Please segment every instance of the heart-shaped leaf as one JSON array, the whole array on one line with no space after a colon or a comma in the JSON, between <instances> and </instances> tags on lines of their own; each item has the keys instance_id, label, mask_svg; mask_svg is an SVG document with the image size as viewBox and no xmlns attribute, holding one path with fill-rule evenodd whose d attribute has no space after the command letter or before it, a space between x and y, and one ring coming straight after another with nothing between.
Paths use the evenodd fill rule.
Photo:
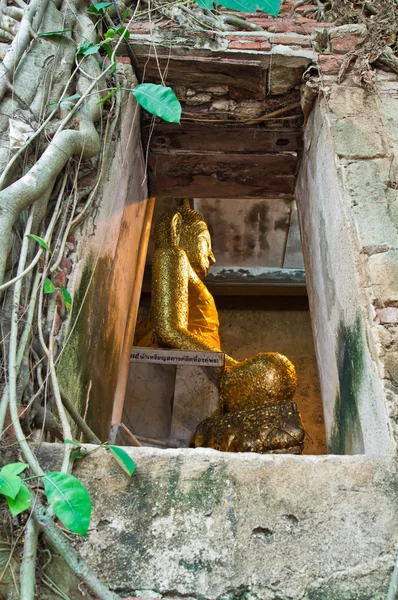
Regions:
<instances>
[{"instance_id":1,"label":"heart-shaped leaf","mask_svg":"<svg viewBox=\"0 0 398 600\"><path fill-rule=\"evenodd\" d=\"M45 294L50 294L54 292L55 291L55 287L51 280L47 278L45 278L43 282L43 290Z\"/></svg>"},{"instance_id":2,"label":"heart-shaped leaf","mask_svg":"<svg viewBox=\"0 0 398 600\"><path fill-rule=\"evenodd\" d=\"M104 12L105 9L112 5L112 2L101 2L93 4L87 9L88 14L89 13L99 14L103 12Z\"/></svg>"},{"instance_id":3,"label":"heart-shaped leaf","mask_svg":"<svg viewBox=\"0 0 398 600\"><path fill-rule=\"evenodd\" d=\"M58 472L50 472L44 476L44 486L46 495L49 503L53 509L56 516L65 526L73 532L82 535L86 535L90 522L92 505L88 492L82 483L76 478L70 474Z\"/></svg>"},{"instance_id":4,"label":"heart-shaped leaf","mask_svg":"<svg viewBox=\"0 0 398 600\"><path fill-rule=\"evenodd\" d=\"M16 475L12 473L7 473L2 469L0 472L0 493L13 499L15 499L21 487L21 479Z\"/></svg>"},{"instance_id":5,"label":"heart-shaped leaf","mask_svg":"<svg viewBox=\"0 0 398 600\"><path fill-rule=\"evenodd\" d=\"M197 4L202 8L208 10L212 10L214 5L213 0L197 0Z\"/></svg>"},{"instance_id":6,"label":"heart-shaped leaf","mask_svg":"<svg viewBox=\"0 0 398 600\"><path fill-rule=\"evenodd\" d=\"M17 516L19 514L29 508L30 504L30 493L28 487L22 482L20 489L18 493L14 499L7 497L6 498L8 505L13 517Z\"/></svg>"},{"instance_id":7,"label":"heart-shaped leaf","mask_svg":"<svg viewBox=\"0 0 398 600\"><path fill-rule=\"evenodd\" d=\"M281 0L256 0L257 8L258 8L264 12L276 17L279 14L281 5Z\"/></svg>"},{"instance_id":8,"label":"heart-shaped leaf","mask_svg":"<svg viewBox=\"0 0 398 600\"><path fill-rule=\"evenodd\" d=\"M119 447L115 446L108 446L111 453L117 462L127 474L131 477L135 470L136 466L134 462L126 452Z\"/></svg>"},{"instance_id":9,"label":"heart-shaped leaf","mask_svg":"<svg viewBox=\"0 0 398 600\"><path fill-rule=\"evenodd\" d=\"M136 86L132 92L140 105L150 113L160 117L168 122L180 123L181 113L181 105L172 89L161 85L148 83L149 84L140 84Z\"/></svg>"},{"instance_id":10,"label":"heart-shaped leaf","mask_svg":"<svg viewBox=\"0 0 398 600\"><path fill-rule=\"evenodd\" d=\"M18 475L24 471L28 466L27 464L19 462L15 463L10 463L6 465L2 468L1 473L10 473L16 475Z\"/></svg>"},{"instance_id":11,"label":"heart-shaped leaf","mask_svg":"<svg viewBox=\"0 0 398 600\"><path fill-rule=\"evenodd\" d=\"M79 55L89 56L88 55L99 53L98 52L100 48L100 44L94 44L91 42L86 40L86 41L81 44L77 49L76 54Z\"/></svg>"}]
</instances>

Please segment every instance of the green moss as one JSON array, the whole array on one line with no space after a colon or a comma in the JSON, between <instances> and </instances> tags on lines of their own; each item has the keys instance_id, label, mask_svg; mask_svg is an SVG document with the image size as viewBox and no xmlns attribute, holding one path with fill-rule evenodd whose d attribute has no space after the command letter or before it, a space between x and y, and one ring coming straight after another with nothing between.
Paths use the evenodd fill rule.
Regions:
<instances>
[{"instance_id":1,"label":"green moss","mask_svg":"<svg viewBox=\"0 0 398 600\"><path fill-rule=\"evenodd\" d=\"M198 476L191 488L185 495L184 502L189 506L205 513L211 513L214 507L218 505L229 490L227 480L232 481L230 477L226 472L226 465L221 465L217 467L210 463L209 468Z\"/></svg>"},{"instance_id":2,"label":"green moss","mask_svg":"<svg viewBox=\"0 0 398 600\"><path fill-rule=\"evenodd\" d=\"M83 318L79 318L79 312L92 275L93 261L91 255L87 259L86 265L83 271L79 285L74 294L73 305L70 321L71 325L69 331L73 328L73 332L61 357L58 367L58 376L61 389L74 404L77 410L81 413L84 409L84 403L89 383L89 366L88 355L82 354L81 339L84 334Z\"/></svg>"},{"instance_id":3,"label":"green moss","mask_svg":"<svg viewBox=\"0 0 398 600\"><path fill-rule=\"evenodd\" d=\"M120 348L122 341L116 337L115 326L119 317L117 298L117 282L113 281L114 275L114 263L112 258L105 255L95 262L91 253L85 260L85 264L79 285L75 292L71 320L73 331L59 365L59 374L61 387L66 394L79 410L85 409L88 389L91 382L91 388L87 414L87 422L101 440L108 439L114 397L117 381Z\"/></svg>"},{"instance_id":4,"label":"green moss","mask_svg":"<svg viewBox=\"0 0 398 600\"><path fill-rule=\"evenodd\" d=\"M341 323L338 334L337 353L336 357L339 377L339 392L336 398L334 412L334 421L329 448L330 453L337 454L360 454L364 450L362 429L360 422L358 407L361 384L364 369L363 342L360 319L359 315L352 326L348 326Z\"/></svg>"},{"instance_id":5,"label":"green moss","mask_svg":"<svg viewBox=\"0 0 398 600\"><path fill-rule=\"evenodd\" d=\"M333 583L315 589L309 590L305 596L305 600L385 600L387 593L387 588L383 593L380 589L376 590L368 589L359 589L353 590L341 589L341 585L337 583Z\"/></svg>"}]
</instances>

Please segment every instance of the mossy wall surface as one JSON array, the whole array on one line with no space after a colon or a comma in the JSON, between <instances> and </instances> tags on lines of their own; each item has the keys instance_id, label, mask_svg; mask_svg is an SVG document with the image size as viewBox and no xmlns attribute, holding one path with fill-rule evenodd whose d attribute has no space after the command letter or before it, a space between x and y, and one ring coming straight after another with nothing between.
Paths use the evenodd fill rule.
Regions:
<instances>
[{"instance_id":1,"label":"mossy wall surface","mask_svg":"<svg viewBox=\"0 0 398 600\"><path fill-rule=\"evenodd\" d=\"M214 600L385 600L398 545L398 475L395 458L356 456L294 456L221 453L208 449L163 450L151 448L125 448L138 467L131 480L105 450L99 450L77 464L74 473L87 487L93 500L93 512L88 537L79 541L82 555L109 586L123 597ZM51 470L60 447L43 449Z\"/></svg>"},{"instance_id":2,"label":"mossy wall surface","mask_svg":"<svg viewBox=\"0 0 398 600\"><path fill-rule=\"evenodd\" d=\"M64 334L70 336L59 366L59 378L63 390L83 414L87 412L87 421L100 439L108 439L116 389L119 382L121 365L126 359L126 338L128 334L131 302L134 295L139 297L142 275L139 271L139 257L141 237L147 203L147 188L145 184L145 169L139 131L139 116L134 99L130 93L124 98L118 127L113 141L112 162L106 166L93 213L87 221L78 241L77 260L74 271L73 307L69 330Z\"/></svg>"},{"instance_id":3,"label":"mossy wall surface","mask_svg":"<svg viewBox=\"0 0 398 600\"><path fill-rule=\"evenodd\" d=\"M373 285L371 268L366 253L382 251L378 246L365 245L374 235L374 221L369 215L368 206L381 201L385 177L384 160L380 161L380 148L366 146L361 140L369 137L371 131L384 141L381 147L387 152L388 132L383 130L377 104L374 98L367 99L365 90L359 90L349 79L342 85L332 84L328 101L323 98L316 101L305 130L304 151L296 189L312 322L323 401L328 452L339 454L388 454L396 451L393 436L394 418L388 419L388 402L375 311L377 288ZM387 217L384 232L391 243L396 243L395 237L389 238L390 226ZM362 172L363 163L368 162L367 171L372 174L371 179ZM359 169L362 175L353 178L352 174ZM379 190L373 199L372 194L375 187ZM398 285L398 276L391 290ZM354 113L355 119L347 118ZM370 156L361 156L366 151Z\"/></svg>"}]
</instances>

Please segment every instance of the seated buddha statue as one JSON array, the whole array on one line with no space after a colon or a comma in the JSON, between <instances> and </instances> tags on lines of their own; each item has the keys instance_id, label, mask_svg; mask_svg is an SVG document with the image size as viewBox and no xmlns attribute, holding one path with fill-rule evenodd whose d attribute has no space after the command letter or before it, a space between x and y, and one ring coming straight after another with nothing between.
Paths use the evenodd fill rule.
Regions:
<instances>
[{"instance_id":1,"label":"seated buddha statue","mask_svg":"<svg viewBox=\"0 0 398 600\"><path fill-rule=\"evenodd\" d=\"M215 259L212 249L209 230L202 216L186 204L162 214L154 229L155 249L153 263L151 308L147 320L138 324L135 339L135 345L147 347L162 347L186 350L221 352L218 315L214 300L203 281ZM220 404L216 414L199 424L191 439L191 446L206 446L226 451L284 452L288 451L301 452L304 432L295 403L291 401L296 389L296 373L293 364L284 356L276 352L265 352L241 362L225 354L225 365L219 384Z\"/></svg>"}]
</instances>

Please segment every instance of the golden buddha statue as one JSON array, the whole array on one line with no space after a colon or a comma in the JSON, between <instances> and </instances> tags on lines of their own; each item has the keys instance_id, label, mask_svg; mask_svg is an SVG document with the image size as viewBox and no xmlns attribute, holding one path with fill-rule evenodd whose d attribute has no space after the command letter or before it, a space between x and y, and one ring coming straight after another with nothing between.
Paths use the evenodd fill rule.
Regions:
<instances>
[{"instance_id":1,"label":"golden buddha statue","mask_svg":"<svg viewBox=\"0 0 398 600\"><path fill-rule=\"evenodd\" d=\"M154 230L155 242L155 252L153 261L152 296L150 312L147 320L137 325L135 345L147 347L166 347L187 350L220 352L219 321L214 299L202 281L215 261L209 231L203 217L186 204L167 212L160 218ZM296 373L293 364L284 356L275 352L266 352L240 362L225 354L225 367L219 384L220 396L220 407L215 415L199 424L191 439L191 446L205 446L227 451L284 452L301 452L304 432L295 403L291 401L296 389Z\"/></svg>"}]
</instances>

